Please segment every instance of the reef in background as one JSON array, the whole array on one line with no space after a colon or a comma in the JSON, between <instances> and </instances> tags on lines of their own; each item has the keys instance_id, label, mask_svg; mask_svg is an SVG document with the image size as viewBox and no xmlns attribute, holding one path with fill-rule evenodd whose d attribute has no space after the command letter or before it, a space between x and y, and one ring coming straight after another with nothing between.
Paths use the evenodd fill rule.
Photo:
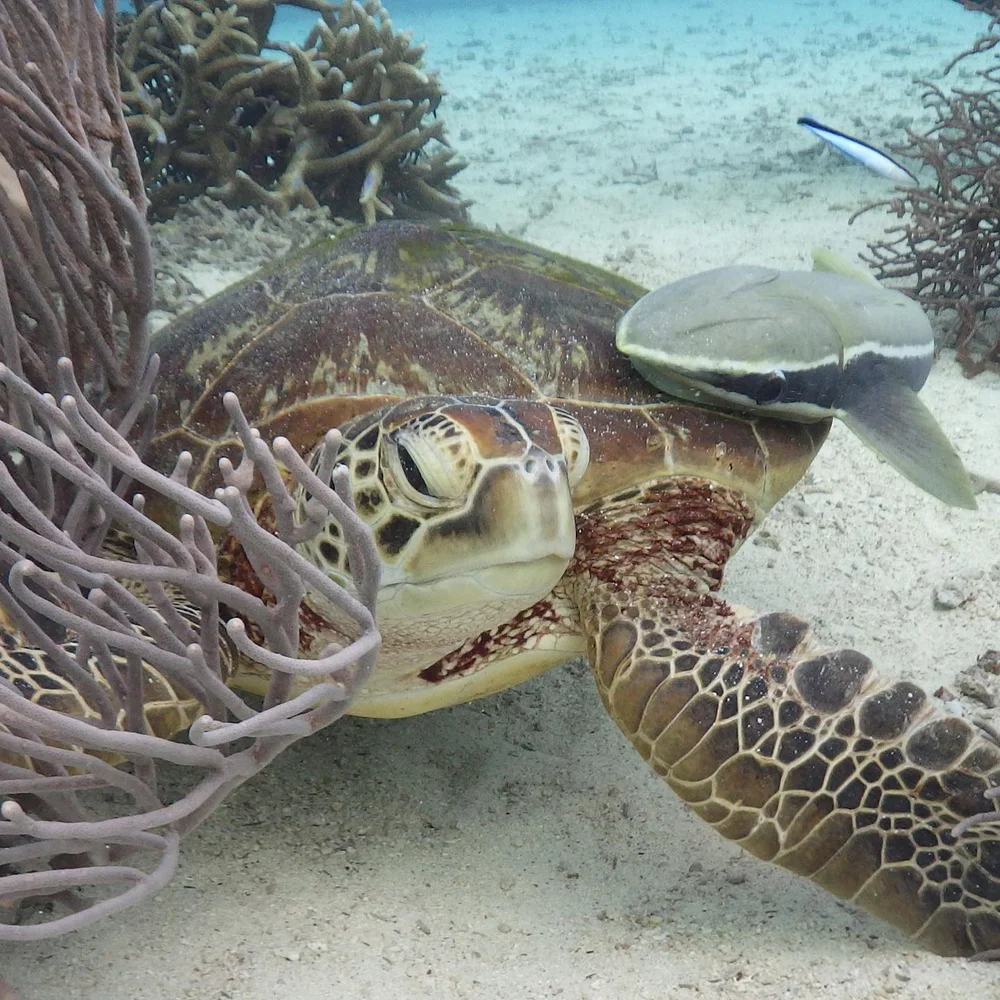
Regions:
<instances>
[{"instance_id":1,"label":"reef in background","mask_svg":"<svg viewBox=\"0 0 1000 1000\"><path fill-rule=\"evenodd\" d=\"M204 192L232 206L261 205L282 213L294 207L328 207L337 215L373 222L379 215L465 219L467 206L449 182L465 165L447 144L443 123L435 115L444 92L435 72L421 69L424 46L412 44L411 32L396 32L385 8L377 1L331 3L326 0L172 0L161 3L138 0L136 16L119 18L118 58L124 111L139 157L154 219L169 218L179 204ZM317 22L302 47L268 38L278 6L304 7L317 13Z\"/></svg>"}]
</instances>

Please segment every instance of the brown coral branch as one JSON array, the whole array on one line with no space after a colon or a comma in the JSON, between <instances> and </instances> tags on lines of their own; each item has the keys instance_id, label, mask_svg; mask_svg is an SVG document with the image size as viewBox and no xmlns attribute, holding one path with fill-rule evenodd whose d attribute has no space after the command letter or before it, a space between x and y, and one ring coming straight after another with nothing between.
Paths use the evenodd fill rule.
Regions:
<instances>
[{"instance_id":1,"label":"brown coral branch","mask_svg":"<svg viewBox=\"0 0 1000 1000\"><path fill-rule=\"evenodd\" d=\"M923 134L908 130L908 142L893 151L916 160L934 173L933 184L912 188L863 208L862 212L881 207L901 222L886 229L886 238L869 244L867 259L881 279L906 282L902 289L931 311L951 313L954 317L953 342L964 370L969 376L989 368L1000 369L1000 325L996 311L1000 305L1000 62L978 73L990 87L975 91L956 89L948 93L936 85L922 81L924 102L934 115L934 125ZM992 50L1000 41L1000 34L983 37L949 65L949 69L959 60Z\"/></svg>"},{"instance_id":2,"label":"brown coral branch","mask_svg":"<svg viewBox=\"0 0 1000 1000\"><path fill-rule=\"evenodd\" d=\"M966 10L975 12L988 14L995 19L1000 15L1000 0L958 0Z\"/></svg>"}]
</instances>

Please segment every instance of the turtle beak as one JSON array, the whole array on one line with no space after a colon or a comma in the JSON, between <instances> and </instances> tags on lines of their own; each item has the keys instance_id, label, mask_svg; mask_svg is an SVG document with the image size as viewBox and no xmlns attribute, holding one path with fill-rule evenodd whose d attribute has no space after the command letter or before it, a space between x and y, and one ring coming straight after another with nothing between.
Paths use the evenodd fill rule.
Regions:
<instances>
[{"instance_id":1,"label":"turtle beak","mask_svg":"<svg viewBox=\"0 0 1000 1000\"><path fill-rule=\"evenodd\" d=\"M490 566L524 566L552 560L561 564L555 579L560 576L575 550L575 523L565 460L532 444L516 461L495 463L486 469L468 508L433 526L429 532L427 550L434 549L437 566L448 565L450 573L460 573ZM410 571L419 576L418 566L412 566Z\"/></svg>"},{"instance_id":2,"label":"turtle beak","mask_svg":"<svg viewBox=\"0 0 1000 1000\"><path fill-rule=\"evenodd\" d=\"M494 461L483 471L468 507L429 526L423 543L400 568L401 582L381 586L379 602L380 621L405 620L412 627L441 628L443 622L460 624L463 636L493 628L545 597L563 575L575 550L575 520L565 459L532 445L517 460Z\"/></svg>"}]
</instances>

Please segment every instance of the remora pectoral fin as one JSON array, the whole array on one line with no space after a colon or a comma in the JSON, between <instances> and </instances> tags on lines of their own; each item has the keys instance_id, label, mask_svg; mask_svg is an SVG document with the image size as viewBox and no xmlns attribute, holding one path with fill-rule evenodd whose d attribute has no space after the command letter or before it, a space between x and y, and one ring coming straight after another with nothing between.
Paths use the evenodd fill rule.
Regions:
<instances>
[{"instance_id":1,"label":"remora pectoral fin","mask_svg":"<svg viewBox=\"0 0 1000 1000\"><path fill-rule=\"evenodd\" d=\"M867 385L865 393L840 403L839 415L846 425L866 444L883 457L911 482L948 505L975 510L976 504L967 472L949 440L915 391L901 382L886 379Z\"/></svg>"}]
</instances>

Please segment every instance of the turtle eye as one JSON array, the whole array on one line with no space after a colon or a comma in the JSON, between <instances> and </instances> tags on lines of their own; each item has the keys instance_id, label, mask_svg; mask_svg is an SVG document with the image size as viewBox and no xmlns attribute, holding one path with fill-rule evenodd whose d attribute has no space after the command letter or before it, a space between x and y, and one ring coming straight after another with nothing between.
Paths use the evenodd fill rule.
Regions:
<instances>
[{"instance_id":1,"label":"turtle eye","mask_svg":"<svg viewBox=\"0 0 1000 1000\"><path fill-rule=\"evenodd\" d=\"M763 377L755 392L754 398L757 405L767 405L779 402L783 399L787 386L786 374L778 368Z\"/></svg>"},{"instance_id":2,"label":"turtle eye","mask_svg":"<svg viewBox=\"0 0 1000 1000\"><path fill-rule=\"evenodd\" d=\"M552 410L567 466L568 481L571 491L580 482L589 464L590 456L589 442L586 433L577 419L564 409L553 406Z\"/></svg>"},{"instance_id":3,"label":"turtle eye","mask_svg":"<svg viewBox=\"0 0 1000 1000\"><path fill-rule=\"evenodd\" d=\"M470 485L471 465L462 446L463 438L444 437L437 426L426 427L419 421L413 421L385 436L383 456L399 489L410 501L426 506L449 505L466 497Z\"/></svg>"},{"instance_id":4,"label":"turtle eye","mask_svg":"<svg viewBox=\"0 0 1000 1000\"><path fill-rule=\"evenodd\" d=\"M406 446L397 442L396 446L400 468L406 480L412 488L422 495L429 497L433 496L414 458Z\"/></svg>"}]
</instances>

